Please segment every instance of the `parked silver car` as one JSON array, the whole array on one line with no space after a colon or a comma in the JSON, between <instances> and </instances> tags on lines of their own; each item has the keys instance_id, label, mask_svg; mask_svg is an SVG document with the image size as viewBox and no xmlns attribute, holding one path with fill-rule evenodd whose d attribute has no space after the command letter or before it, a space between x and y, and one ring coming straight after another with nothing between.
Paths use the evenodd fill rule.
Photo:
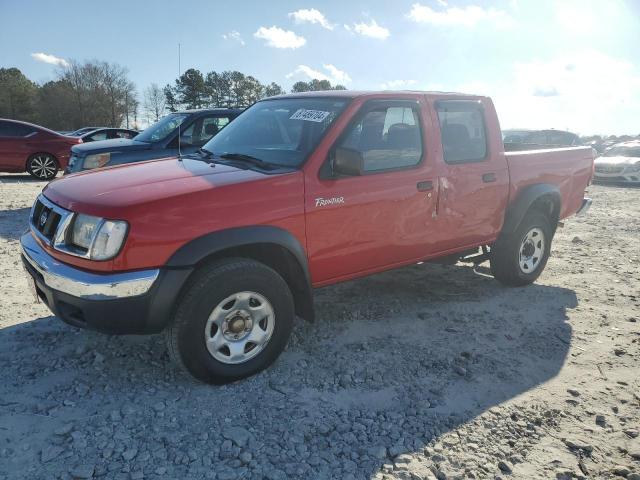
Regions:
<instances>
[{"instance_id":1,"label":"parked silver car","mask_svg":"<svg viewBox=\"0 0 640 480\"><path fill-rule=\"evenodd\" d=\"M631 141L614 145L605 151L602 156L595 159L595 181L601 183L617 183L636 184L640 185L640 141Z\"/></svg>"}]
</instances>

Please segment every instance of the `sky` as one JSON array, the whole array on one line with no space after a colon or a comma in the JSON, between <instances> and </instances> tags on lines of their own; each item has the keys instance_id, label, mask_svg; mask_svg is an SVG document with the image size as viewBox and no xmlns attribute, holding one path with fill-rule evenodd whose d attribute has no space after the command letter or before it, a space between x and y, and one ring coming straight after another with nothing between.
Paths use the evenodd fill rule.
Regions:
<instances>
[{"instance_id":1,"label":"sky","mask_svg":"<svg viewBox=\"0 0 640 480\"><path fill-rule=\"evenodd\" d=\"M162 86L178 76L178 43L181 47L181 69L198 68L203 72L237 70L254 76L264 83L276 82L288 90L295 81L322 77L357 90L401 89L458 91L492 96L503 128L560 128L583 134L640 134L640 0L375 0L243 1L191 0L187 2L156 0L111 0L107 2L28 0L0 0L0 67L16 67L39 84L55 78L56 69L69 60L99 59L124 65L140 91L153 82Z\"/></svg>"}]
</instances>

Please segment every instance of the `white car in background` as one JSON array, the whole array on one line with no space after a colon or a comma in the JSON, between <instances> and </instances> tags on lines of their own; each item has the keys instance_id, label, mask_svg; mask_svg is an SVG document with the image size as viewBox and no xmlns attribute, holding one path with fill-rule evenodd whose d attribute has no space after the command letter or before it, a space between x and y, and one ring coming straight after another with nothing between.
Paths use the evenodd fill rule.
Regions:
<instances>
[{"instance_id":1,"label":"white car in background","mask_svg":"<svg viewBox=\"0 0 640 480\"><path fill-rule=\"evenodd\" d=\"M635 184L640 185L640 141L631 141L614 145L605 151L602 156L595 159L595 175L594 180L599 183L618 183Z\"/></svg>"}]
</instances>

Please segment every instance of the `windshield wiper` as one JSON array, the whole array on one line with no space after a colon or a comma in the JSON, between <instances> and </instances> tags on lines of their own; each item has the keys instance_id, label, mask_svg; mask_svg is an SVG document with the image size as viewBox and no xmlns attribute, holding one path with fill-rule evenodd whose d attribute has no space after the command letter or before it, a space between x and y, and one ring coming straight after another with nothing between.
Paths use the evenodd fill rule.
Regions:
<instances>
[{"instance_id":1,"label":"windshield wiper","mask_svg":"<svg viewBox=\"0 0 640 480\"><path fill-rule=\"evenodd\" d=\"M272 169L279 165L270 163L255 157L249 155L238 153L224 153L220 155L220 158L233 160L237 160L252 164L261 168L266 169Z\"/></svg>"},{"instance_id":2,"label":"windshield wiper","mask_svg":"<svg viewBox=\"0 0 640 480\"><path fill-rule=\"evenodd\" d=\"M203 148L199 148L198 151L199 154L205 158L213 158L214 155L213 152Z\"/></svg>"}]
</instances>

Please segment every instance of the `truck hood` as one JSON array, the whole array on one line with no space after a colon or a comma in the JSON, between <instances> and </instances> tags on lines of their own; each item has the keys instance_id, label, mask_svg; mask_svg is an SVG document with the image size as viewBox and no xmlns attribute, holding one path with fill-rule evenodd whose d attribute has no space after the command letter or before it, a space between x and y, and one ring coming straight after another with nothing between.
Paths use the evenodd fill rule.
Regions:
<instances>
[{"instance_id":1,"label":"truck hood","mask_svg":"<svg viewBox=\"0 0 640 480\"><path fill-rule=\"evenodd\" d=\"M112 167L65 176L49 183L43 192L51 201L69 210L109 218L108 212L113 213L113 208L128 207L205 190L243 182L257 181L275 175L219 164L210 164L201 160L186 158L168 158Z\"/></svg>"},{"instance_id":2,"label":"truck hood","mask_svg":"<svg viewBox=\"0 0 640 480\"><path fill-rule=\"evenodd\" d=\"M151 148L151 144L144 142L137 141L134 139L112 139L110 140L104 140L79 144L72 147L72 152L78 155L82 156L99 153L121 151L125 150L127 151L142 150Z\"/></svg>"},{"instance_id":3,"label":"truck hood","mask_svg":"<svg viewBox=\"0 0 640 480\"><path fill-rule=\"evenodd\" d=\"M634 164L640 162L640 157L612 156L602 156L595 159L595 165L629 165Z\"/></svg>"}]
</instances>

